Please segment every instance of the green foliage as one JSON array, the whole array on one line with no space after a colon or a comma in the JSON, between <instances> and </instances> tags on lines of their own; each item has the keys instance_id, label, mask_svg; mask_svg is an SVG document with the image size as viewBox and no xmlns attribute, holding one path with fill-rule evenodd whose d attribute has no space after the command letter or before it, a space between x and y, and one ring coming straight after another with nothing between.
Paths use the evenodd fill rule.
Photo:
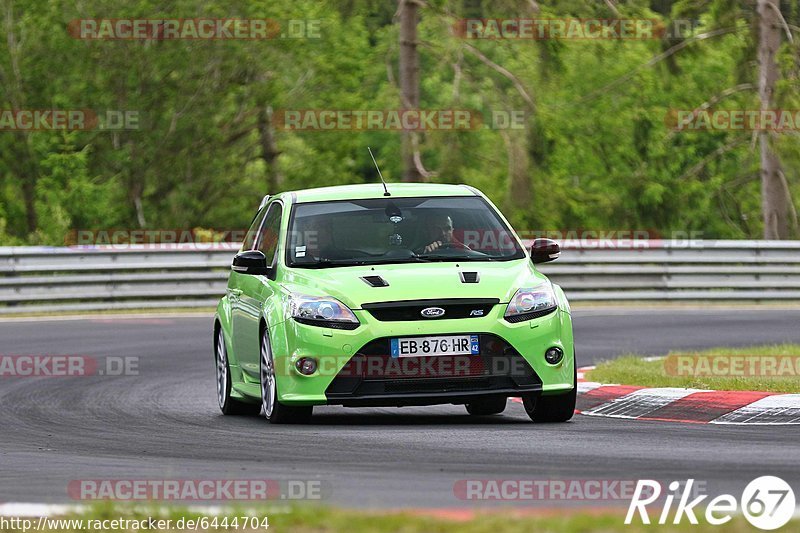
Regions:
<instances>
[{"instance_id":1,"label":"green foliage","mask_svg":"<svg viewBox=\"0 0 800 533\"><path fill-rule=\"evenodd\" d=\"M91 3L50 0L41 2L8 2L0 16L0 109L131 110L139 114L140 129L73 131L0 132L0 244L62 244L69 230L113 228L242 228L263 194L271 191L377 180L365 146L372 146L388 181L402 176L399 131L293 131L263 126L263 113L291 109L399 109L398 38L394 3L370 0L273 2L268 0L203 1L99 0ZM734 86L755 80L753 5L739 0L594 2L559 0L538 2L541 12L533 14L529 2L434 0L421 10L419 27L422 109L468 109L482 113L485 125L475 130L425 132L420 135L420 158L434 181L472 184L488 193L520 229L631 229L701 231L708 238L756 238L761 235L757 148L747 132L673 132L666 121L671 109L694 109ZM451 31L460 17L653 17L668 26L673 19L696 18L695 35L723 27L728 33L691 43L660 61L651 60L688 37L645 40L463 40ZM263 18L320 22L320 37L264 40L80 40L69 35L68 22L83 18L156 18L160 17ZM781 80L775 97L781 108L799 109L800 38L780 49ZM800 145L795 134L779 135L775 142L790 189L796 193L800 179ZM715 109L755 109L759 104L754 90L742 89L720 99ZM493 115L516 112L525 116L519 129L492 128ZM785 16L790 25L800 25L800 8L790 6ZM265 131L273 135L277 156L265 148Z\"/></svg>"}]
</instances>

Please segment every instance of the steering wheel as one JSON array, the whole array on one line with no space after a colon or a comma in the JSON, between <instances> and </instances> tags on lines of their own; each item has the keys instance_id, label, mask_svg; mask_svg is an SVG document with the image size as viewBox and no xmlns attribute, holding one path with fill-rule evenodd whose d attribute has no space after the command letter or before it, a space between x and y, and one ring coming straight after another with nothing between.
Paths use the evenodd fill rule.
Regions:
<instances>
[{"instance_id":1,"label":"steering wheel","mask_svg":"<svg viewBox=\"0 0 800 533\"><path fill-rule=\"evenodd\" d=\"M438 247L428 252L425 251L425 246L415 249L414 252L418 254L425 254L438 251L439 250L463 250L472 251L470 248L462 243L454 242L441 242Z\"/></svg>"},{"instance_id":2,"label":"steering wheel","mask_svg":"<svg viewBox=\"0 0 800 533\"><path fill-rule=\"evenodd\" d=\"M443 242L437 249L461 249L472 250L468 246L462 243L458 242Z\"/></svg>"}]
</instances>

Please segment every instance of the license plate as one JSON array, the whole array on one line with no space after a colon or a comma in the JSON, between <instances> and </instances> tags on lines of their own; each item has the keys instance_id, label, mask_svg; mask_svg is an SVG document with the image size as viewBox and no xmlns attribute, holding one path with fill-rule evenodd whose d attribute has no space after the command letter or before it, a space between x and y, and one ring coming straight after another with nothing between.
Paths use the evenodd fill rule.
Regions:
<instances>
[{"instance_id":1,"label":"license plate","mask_svg":"<svg viewBox=\"0 0 800 533\"><path fill-rule=\"evenodd\" d=\"M405 357L435 356L452 355L475 355L480 354L479 335L459 335L453 336L414 337L390 339L392 358Z\"/></svg>"}]
</instances>

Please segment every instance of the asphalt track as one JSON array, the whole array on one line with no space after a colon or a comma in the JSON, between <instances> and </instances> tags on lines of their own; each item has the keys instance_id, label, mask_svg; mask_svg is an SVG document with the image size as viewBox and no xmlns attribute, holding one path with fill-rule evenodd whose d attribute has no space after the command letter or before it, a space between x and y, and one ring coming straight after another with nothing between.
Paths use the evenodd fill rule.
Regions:
<instances>
[{"instance_id":1,"label":"asphalt track","mask_svg":"<svg viewBox=\"0 0 800 533\"><path fill-rule=\"evenodd\" d=\"M778 475L800 490L800 428L693 425L576 416L570 424L532 425L518 404L510 404L505 415L480 419L468 417L461 406L374 409L316 408L314 422L307 426L271 426L258 417L223 417L216 406L209 317L154 317L148 318L14 321L0 321L0 354L80 354L98 357L138 356L138 375L75 377L0 378L0 502L73 503L67 491L69 481L85 479L234 479L321 480L326 491L323 503L356 507L473 507L487 502L464 501L454 496L454 482L467 479L519 479L700 480L711 494L739 493L749 480L762 475ZM574 311L579 361L582 365L630 351L656 355L674 349L800 341L800 309L727 310L612 308L587 308Z\"/></svg>"}]
</instances>

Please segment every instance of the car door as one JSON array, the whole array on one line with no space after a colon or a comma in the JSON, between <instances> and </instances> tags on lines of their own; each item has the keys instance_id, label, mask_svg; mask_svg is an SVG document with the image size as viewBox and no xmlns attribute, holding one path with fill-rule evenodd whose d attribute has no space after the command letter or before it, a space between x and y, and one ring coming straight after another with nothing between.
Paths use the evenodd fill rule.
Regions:
<instances>
[{"instance_id":1,"label":"car door","mask_svg":"<svg viewBox=\"0 0 800 533\"><path fill-rule=\"evenodd\" d=\"M244 352L245 347L245 343L239 341L235 333L237 324L241 322L241 312L239 304L240 298L243 291L243 287L247 281L252 276L231 270L228 283L227 292L227 297L231 312L231 322L232 334L231 343L237 365L241 367L241 361L240 352ZM243 240L241 251L246 251L255 249L255 244L259 235L268 208L265 204L257 212Z\"/></svg>"},{"instance_id":2,"label":"car door","mask_svg":"<svg viewBox=\"0 0 800 533\"><path fill-rule=\"evenodd\" d=\"M237 353L242 370L255 379L259 377L260 339L259 324L266 301L272 297L274 290L267 276L255 275L243 275L239 287L242 291L238 299L237 311L234 315L233 329L237 344ZM267 260L267 265L273 267L273 273L270 277L274 278L274 270L277 265L277 256L282 214L282 203L276 200L269 204L266 215L256 238L253 248L263 252Z\"/></svg>"}]
</instances>

